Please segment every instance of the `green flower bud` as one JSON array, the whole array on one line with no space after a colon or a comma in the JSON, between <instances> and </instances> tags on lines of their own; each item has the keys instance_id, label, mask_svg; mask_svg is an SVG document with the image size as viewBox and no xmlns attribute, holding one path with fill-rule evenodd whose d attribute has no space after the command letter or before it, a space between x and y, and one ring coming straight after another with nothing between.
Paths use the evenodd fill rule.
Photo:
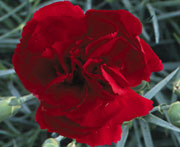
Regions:
<instances>
[{"instance_id":1,"label":"green flower bud","mask_svg":"<svg viewBox=\"0 0 180 147\"><path fill-rule=\"evenodd\" d=\"M169 120L170 118L171 123L178 127L180 127L180 101L178 101L170 105L168 112Z\"/></svg>"},{"instance_id":2,"label":"green flower bud","mask_svg":"<svg viewBox=\"0 0 180 147\"><path fill-rule=\"evenodd\" d=\"M43 147L59 147L59 142L54 138L50 138L46 140L45 141L42 146Z\"/></svg>"},{"instance_id":3,"label":"green flower bud","mask_svg":"<svg viewBox=\"0 0 180 147\"><path fill-rule=\"evenodd\" d=\"M20 109L21 105L16 97L12 96L13 97L0 97L0 122L12 116ZM16 105L14 104L16 101Z\"/></svg>"},{"instance_id":4,"label":"green flower bud","mask_svg":"<svg viewBox=\"0 0 180 147\"><path fill-rule=\"evenodd\" d=\"M173 87L173 91L179 96L180 96L180 80L176 82L175 82Z\"/></svg>"},{"instance_id":5,"label":"green flower bud","mask_svg":"<svg viewBox=\"0 0 180 147\"><path fill-rule=\"evenodd\" d=\"M68 147L76 147L76 144L75 143L77 142L73 141L66 146Z\"/></svg>"},{"instance_id":6,"label":"green flower bud","mask_svg":"<svg viewBox=\"0 0 180 147\"><path fill-rule=\"evenodd\" d=\"M134 91L140 94L143 94L143 92L148 86L149 88L149 83L145 81L141 81L143 82L137 86L132 88Z\"/></svg>"}]
</instances>

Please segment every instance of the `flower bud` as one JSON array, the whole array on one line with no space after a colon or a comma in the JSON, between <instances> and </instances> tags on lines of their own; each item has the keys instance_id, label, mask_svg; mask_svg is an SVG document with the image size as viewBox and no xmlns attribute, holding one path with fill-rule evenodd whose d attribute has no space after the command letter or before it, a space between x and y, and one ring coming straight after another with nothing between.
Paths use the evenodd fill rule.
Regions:
<instances>
[{"instance_id":1,"label":"flower bud","mask_svg":"<svg viewBox=\"0 0 180 147\"><path fill-rule=\"evenodd\" d=\"M168 115L170 120L172 124L178 127L180 127L180 101L178 101L170 105L168 112Z\"/></svg>"},{"instance_id":2,"label":"flower bud","mask_svg":"<svg viewBox=\"0 0 180 147\"><path fill-rule=\"evenodd\" d=\"M178 80L178 81L174 83L173 90L179 97L180 95L180 80Z\"/></svg>"},{"instance_id":3,"label":"flower bud","mask_svg":"<svg viewBox=\"0 0 180 147\"><path fill-rule=\"evenodd\" d=\"M140 94L143 94L143 92L149 85L149 83L145 81L142 81L141 84L140 84L137 86L132 88L134 91Z\"/></svg>"},{"instance_id":4,"label":"flower bud","mask_svg":"<svg viewBox=\"0 0 180 147\"><path fill-rule=\"evenodd\" d=\"M54 138L50 138L46 140L45 141L42 146L43 147L59 147L59 142Z\"/></svg>"},{"instance_id":5,"label":"flower bud","mask_svg":"<svg viewBox=\"0 0 180 147\"><path fill-rule=\"evenodd\" d=\"M11 97L0 97L0 122L14 115L18 110L21 106L21 104L19 103L17 98L13 96ZM13 103L16 102L16 104L11 104L13 101Z\"/></svg>"},{"instance_id":6,"label":"flower bud","mask_svg":"<svg viewBox=\"0 0 180 147\"><path fill-rule=\"evenodd\" d=\"M74 139L72 142L67 145L67 147L76 147L76 141Z\"/></svg>"}]
</instances>

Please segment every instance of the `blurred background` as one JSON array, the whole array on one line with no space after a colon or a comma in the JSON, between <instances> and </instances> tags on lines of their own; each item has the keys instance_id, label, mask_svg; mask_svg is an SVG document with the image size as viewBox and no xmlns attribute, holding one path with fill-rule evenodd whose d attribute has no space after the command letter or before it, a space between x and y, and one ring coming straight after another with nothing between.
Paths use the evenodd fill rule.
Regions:
<instances>
[{"instance_id":1,"label":"blurred background","mask_svg":"<svg viewBox=\"0 0 180 147\"><path fill-rule=\"evenodd\" d=\"M152 87L167 76L171 72L179 66L180 66L180 0L71 0L72 4L79 5L85 12L89 9L104 9L111 10L126 9L139 18L143 25L143 31L140 37L144 39L153 49L162 60L164 65L164 71L157 73L153 73L151 82L149 86ZM17 44L18 44L21 37L22 28L31 17L35 11L44 6L59 1L57 0L0 0L0 97L6 97L13 96L20 97L29 94L23 86L14 71L11 59ZM40 130L39 126L34 120L36 110L39 104L37 99L31 99L22 105L21 109L12 117L4 120L0 122L0 147L40 147L47 138L53 137L57 137L57 134L48 133L46 130ZM180 134L151 124L149 124L147 129L145 125L146 130L150 136L150 143L148 147L154 146L157 147L180 147ZM142 147L147 146L147 142L144 138L144 134L139 122L134 119L134 123L129 126L126 138L124 145L116 144L118 145L113 144L112 146ZM180 99L179 96L173 92L173 83L180 77L176 76L163 90L156 95L160 99L153 99L155 106L163 104L168 105ZM163 111L152 112L161 119L168 121L167 111L163 110ZM68 139L62 139L61 146L67 146L72 140ZM2 105L0 103L0 113L4 111L1 110ZM86 146L80 144L76 146Z\"/></svg>"}]
</instances>

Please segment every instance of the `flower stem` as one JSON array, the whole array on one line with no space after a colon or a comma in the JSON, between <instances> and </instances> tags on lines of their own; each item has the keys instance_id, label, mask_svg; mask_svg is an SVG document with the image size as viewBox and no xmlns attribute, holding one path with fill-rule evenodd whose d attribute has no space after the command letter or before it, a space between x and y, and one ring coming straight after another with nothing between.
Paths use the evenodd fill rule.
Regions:
<instances>
[{"instance_id":1,"label":"flower stem","mask_svg":"<svg viewBox=\"0 0 180 147\"><path fill-rule=\"evenodd\" d=\"M26 95L20 98L21 103L24 103L30 100L36 98L32 95L34 94L29 94L27 95Z\"/></svg>"}]
</instances>

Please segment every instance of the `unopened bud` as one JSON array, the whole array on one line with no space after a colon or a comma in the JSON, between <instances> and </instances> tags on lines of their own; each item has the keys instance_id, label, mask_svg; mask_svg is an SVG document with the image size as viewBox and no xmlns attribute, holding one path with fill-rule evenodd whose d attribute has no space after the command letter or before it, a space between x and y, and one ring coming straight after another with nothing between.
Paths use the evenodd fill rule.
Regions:
<instances>
[{"instance_id":1,"label":"unopened bud","mask_svg":"<svg viewBox=\"0 0 180 147\"><path fill-rule=\"evenodd\" d=\"M168 115L170 120L172 124L178 127L180 127L180 102L178 101L170 105L168 112Z\"/></svg>"},{"instance_id":2,"label":"unopened bud","mask_svg":"<svg viewBox=\"0 0 180 147\"><path fill-rule=\"evenodd\" d=\"M18 110L21 106L16 97L12 96L13 97L0 97L0 122L14 115Z\"/></svg>"},{"instance_id":3,"label":"unopened bud","mask_svg":"<svg viewBox=\"0 0 180 147\"><path fill-rule=\"evenodd\" d=\"M143 82L137 86L132 88L134 91L140 94L143 94L144 90L148 87L149 87L149 83L145 81L141 81Z\"/></svg>"},{"instance_id":4,"label":"unopened bud","mask_svg":"<svg viewBox=\"0 0 180 147\"><path fill-rule=\"evenodd\" d=\"M45 141L42 146L43 147L59 147L59 142L54 138L50 138L46 140Z\"/></svg>"},{"instance_id":5,"label":"unopened bud","mask_svg":"<svg viewBox=\"0 0 180 147\"><path fill-rule=\"evenodd\" d=\"M76 147L76 143L75 145L76 142L74 141L70 143L66 146L69 147Z\"/></svg>"},{"instance_id":6,"label":"unopened bud","mask_svg":"<svg viewBox=\"0 0 180 147\"><path fill-rule=\"evenodd\" d=\"M180 95L180 80L178 80L178 81L174 83L173 90L179 97Z\"/></svg>"}]
</instances>

